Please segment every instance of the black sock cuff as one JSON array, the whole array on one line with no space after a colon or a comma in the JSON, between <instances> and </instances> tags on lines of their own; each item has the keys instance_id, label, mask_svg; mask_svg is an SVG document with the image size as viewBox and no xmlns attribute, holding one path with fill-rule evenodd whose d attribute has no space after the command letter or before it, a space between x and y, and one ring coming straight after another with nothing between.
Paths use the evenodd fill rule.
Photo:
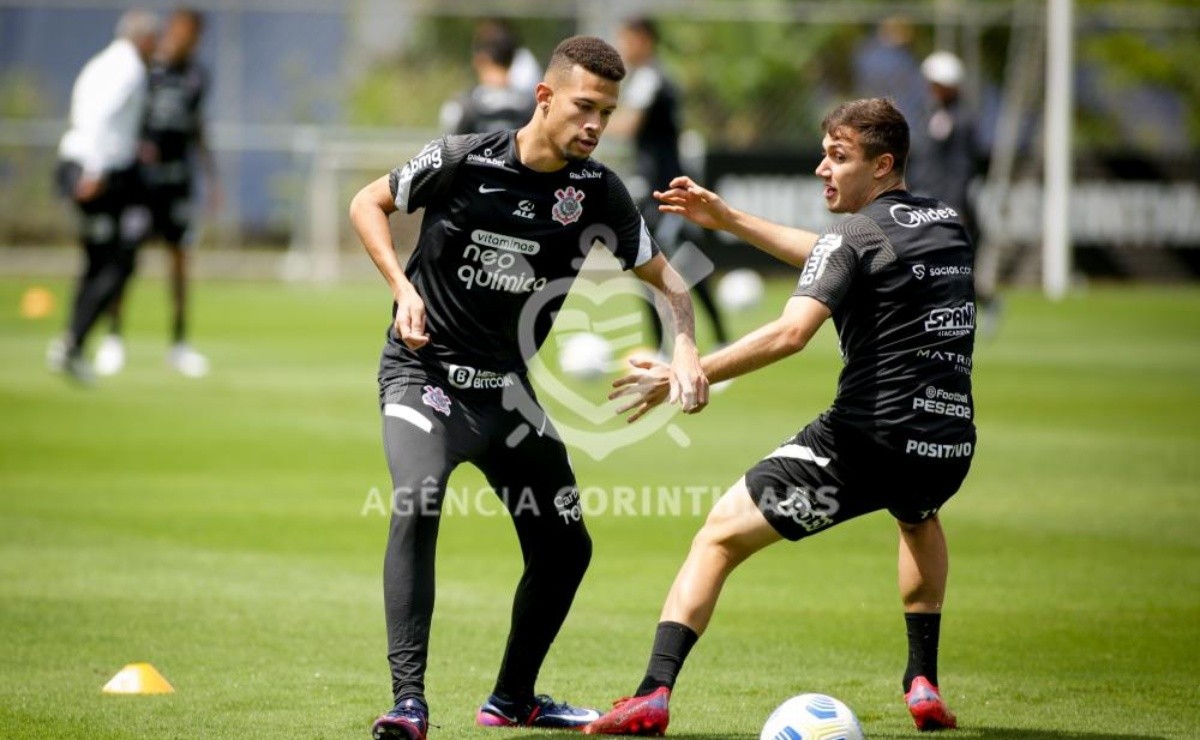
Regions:
<instances>
[{"instance_id":1,"label":"black sock cuff","mask_svg":"<svg viewBox=\"0 0 1200 740\"><path fill-rule=\"evenodd\" d=\"M689 626L681 623L670 621L662 621L657 626L657 630L658 634L677 634L683 641L689 649L699 640L699 634Z\"/></svg>"},{"instance_id":2,"label":"black sock cuff","mask_svg":"<svg viewBox=\"0 0 1200 740\"><path fill-rule=\"evenodd\" d=\"M910 629L915 628L926 630L931 629L936 629L940 627L941 613L904 613L906 624Z\"/></svg>"},{"instance_id":3,"label":"black sock cuff","mask_svg":"<svg viewBox=\"0 0 1200 740\"><path fill-rule=\"evenodd\" d=\"M653 649L645 677L635 693L635 696L646 696L661 687L673 688L677 677L690 651L699 639L699 634L687 625L664 620L657 625Z\"/></svg>"}]
</instances>

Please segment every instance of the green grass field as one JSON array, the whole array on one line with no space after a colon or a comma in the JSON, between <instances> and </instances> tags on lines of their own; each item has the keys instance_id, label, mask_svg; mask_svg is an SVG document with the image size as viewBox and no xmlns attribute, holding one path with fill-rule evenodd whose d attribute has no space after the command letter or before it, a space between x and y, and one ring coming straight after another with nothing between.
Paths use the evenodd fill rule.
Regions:
<instances>
[{"instance_id":1,"label":"green grass field","mask_svg":"<svg viewBox=\"0 0 1200 740\"><path fill-rule=\"evenodd\" d=\"M374 374L388 303L381 286L314 287L220 283L197 286L195 342L213 359L214 372L199 382L174 375L164 367L166 313L160 285L142 281L129 305L130 362L124 374L91 391L74 387L42 368L44 343L61 326L66 280L49 284L60 300L56 315L39 322L18 318L19 296L34 281L0 280L0 738L365 738L371 720L389 704L380 585L386 518L369 505L372 491L390 488L380 446ZM1001 335L978 349L975 374L980 440L974 471L943 515L952 550L951 584L943 630L941 681L963 727L954 737L1027 739L1200 738L1200 290L1098 289L1056 305L1029 294L1010 295ZM833 694L854 707L871 738L915 737L898 693L906 648L895 583L896 534L885 514L855 521L803 544L775 546L737 571L677 687L671 735L677 738L755 738L768 712L785 697L808 690ZM539 689L577 703L601 705L632 690L640 677L661 602L702 515L592 516L595 558L575 606L542 674ZM803 355L736 382L701 416L675 419L691 444L683 449L664 432L598 460L572 454L583 486L723 486L830 402L839 364L830 326ZM475 730L474 710L489 692L501 653L519 563L515 537L505 517L448 515L440 534L438 598L428 682L437 738L538 738L553 733ZM99 689L125 662L153 662L178 689L170 696L113 697ZM773 283L771 305L734 319L740 333L772 314L788 287ZM458 488L483 485L475 469L462 468L451 481ZM598 399L604 383L582 389Z\"/></svg>"}]
</instances>

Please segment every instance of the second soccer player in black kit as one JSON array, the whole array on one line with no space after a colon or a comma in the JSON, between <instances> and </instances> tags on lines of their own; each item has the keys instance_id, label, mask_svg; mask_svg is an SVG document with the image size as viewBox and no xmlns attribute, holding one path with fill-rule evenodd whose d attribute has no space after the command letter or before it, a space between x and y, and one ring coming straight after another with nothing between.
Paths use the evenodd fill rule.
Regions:
<instances>
[{"instance_id":1,"label":"second soccer player in black kit","mask_svg":"<svg viewBox=\"0 0 1200 740\"><path fill-rule=\"evenodd\" d=\"M395 708L374 722L373 737L423 740L429 717L424 681L434 596L434 565L440 506L451 471L462 461L476 464L503 500L515 523L525 565L514 600L510 633L494 691L477 713L476 723L486 726L580 727L600 715L534 693L538 671L567 614L592 554L574 476L564 448L530 389L525 364L544 339L590 244L601 240L626 269L664 293L674 315L676 349L669 371L672 395L688 413L706 405L708 390L695 347L693 311L686 286L658 251L625 188L613 173L590 157L616 104L624 67L615 50L600 39L574 36L558 46L536 91L538 107L521 130L447 137L430 143L408 163L364 188L351 204L351 218L367 250L391 287L395 302L379 375L386 452L393 482L393 508L384 569L384 595ZM388 225L390 212L425 208L419 240L405 270L397 262Z\"/></svg>"},{"instance_id":2,"label":"second soccer player in black kit","mask_svg":"<svg viewBox=\"0 0 1200 740\"><path fill-rule=\"evenodd\" d=\"M781 317L704 359L703 368L714 383L747 373L800 351L828 318L833 317L845 361L832 407L753 466L716 504L695 540L663 607L647 672L635 694L584 730L588 734L659 735L668 728L668 700L687 655L709 623L724 582L735 567L761 549L782 539L798 540L864 514L885 509L897 520L900 536L899 579L909 643L908 664L902 681L908 710L919 730L951 728L957 724L938 690L937 651L949 556L937 512L962 484L970 466L976 438L971 383L975 319L971 242L956 211L942 202L908 194L903 179L910 134L905 119L888 100L865 99L838 106L824 121L823 159L817 169L830 212L853 214L822 235L780 226L729 207L717 195L682 177L672 182L670 191L657 194L666 212L679 213L704 226L726 230L791 265L804 268ZM666 369L651 361L640 361L641 370L617 381L615 396L632 394L636 418L665 397Z\"/></svg>"}]
</instances>

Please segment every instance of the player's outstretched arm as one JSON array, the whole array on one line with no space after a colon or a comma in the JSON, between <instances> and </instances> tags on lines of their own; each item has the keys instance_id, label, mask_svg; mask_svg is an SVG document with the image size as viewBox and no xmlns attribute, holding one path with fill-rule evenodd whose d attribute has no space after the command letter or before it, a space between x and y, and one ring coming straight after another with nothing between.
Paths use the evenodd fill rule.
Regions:
<instances>
[{"instance_id":1,"label":"player's outstretched arm","mask_svg":"<svg viewBox=\"0 0 1200 740\"><path fill-rule=\"evenodd\" d=\"M389 285L397 305L395 328L398 336L412 350L420 349L430 341L425 331L425 307L423 301L405 275L396 255L388 222L390 214L397 210L392 195L388 176L383 176L361 189L352 200L350 206L350 219L367 252Z\"/></svg>"},{"instance_id":2,"label":"player's outstretched arm","mask_svg":"<svg viewBox=\"0 0 1200 740\"><path fill-rule=\"evenodd\" d=\"M684 413L699 413L709 402L709 385L701 366L695 339L694 308L688 286L661 253L633 270L639 279L663 294L670 309L672 330L674 338L674 352L669 374L669 400L673 403L678 401ZM631 417L630 422L640 418L643 412Z\"/></svg>"},{"instance_id":3,"label":"player's outstretched arm","mask_svg":"<svg viewBox=\"0 0 1200 740\"><path fill-rule=\"evenodd\" d=\"M737 341L705 357L702 362L706 374L715 382L731 379L754 371L801 351L820 327L831 315L830 309L823 303L813 298L805 296L794 296L788 300L780 317L746 335Z\"/></svg>"},{"instance_id":4,"label":"player's outstretched arm","mask_svg":"<svg viewBox=\"0 0 1200 740\"><path fill-rule=\"evenodd\" d=\"M701 359L702 368L710 382L718 382L749 373L802 350L824 321L830 317L830 310L818 300L804 296L790 298L780 318L761 327L728 346ZM669 379L669 367L663 363L649 359L631 360L632 371L613 382L614 391L609 395L610 400L628 396L633 398L617 410L618 414L634 411L628 420L632 422L649 412L666 398Z\"/></svg>"},{"instance_id":5,"label":"player's outstretched arm","mask_svg":"<svg viewBox=\"0 0 1200 740\"><path fill-rule=\"evenodd\" d=\"M687 176L680 176L671 181L669 190L663 192L655 191L653 196L660 201L660 212L678 214L705 228L726 231L784 262L797 267L803 266L818 238L818 234L774 223L731 207L715 193L700 186Z\"/></svg>"}]
</instances>

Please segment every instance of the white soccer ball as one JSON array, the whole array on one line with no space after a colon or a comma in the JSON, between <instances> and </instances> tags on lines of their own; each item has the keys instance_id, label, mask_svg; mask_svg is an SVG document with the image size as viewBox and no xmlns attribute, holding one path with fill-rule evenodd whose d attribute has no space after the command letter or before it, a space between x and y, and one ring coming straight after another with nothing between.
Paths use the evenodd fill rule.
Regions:
<instances>
[{"instance_id":1,"label":"white soccer ball","mask_svg":"<svg viewBox=\"0 0 1200 740\"><path fill-rule=\"evenodd\" d=\"M722 308L732 312L740 312L749 310L758 306L763 299L765 288L763 280L756 271L746 268L739 268L728 273L720 279L717 288L717 301Z\"/></svg>"},{"instance_id":2,"label":"white soccer ball","mask_svg":"<svg viewBox=\"0 0 1200 740\"><path fill-rule=\"evenodd\" d=\"M760 740L864 740L864 734L859 721L847 705L832 697L823 694L809 693L796 696L782 703L768 718L761 732Z\"/></svg>"},{"instance_id":3,"label":"white soccer ball","mask_svg":"<svg viewBox=\"0 0 1200 740\"><path fill-rule=\"evenodd\" d=\"M607 373L613 360L612 345L602 336L587 332L579 332L571 335L560 343L559 352L559 365L563 372L571 377L588 380L595 379Z\"/></svg>"}]
</instances>

